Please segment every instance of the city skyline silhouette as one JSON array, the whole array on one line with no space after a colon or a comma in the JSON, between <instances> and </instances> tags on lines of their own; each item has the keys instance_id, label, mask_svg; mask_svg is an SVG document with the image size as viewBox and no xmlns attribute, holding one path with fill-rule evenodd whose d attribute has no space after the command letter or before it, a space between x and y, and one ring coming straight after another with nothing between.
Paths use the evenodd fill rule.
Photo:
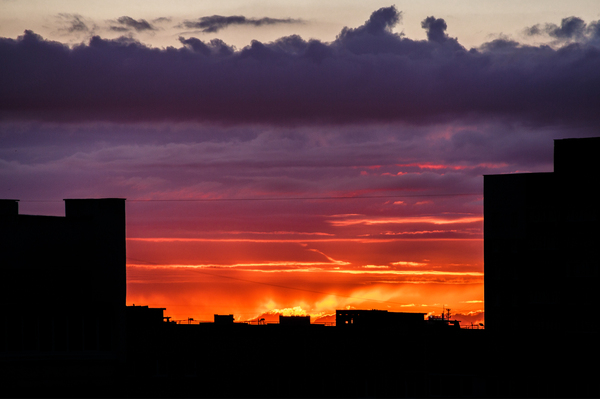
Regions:
<instances>
[{"instance_id":1,"label":"city skyline silhouette","mask_svg":"<svg viewBox=\"0 0 600 399\"><path fill-rule=\"evenodd\" d=\"M595 396L599 393L592 368L582 360L598 351L598 322L584 319L576 324L563 323L548 314L548 306L581 306L581 298L569 303L570 296L560 296L555 292L560 280L563 292L578 292L593 303L593 278L598 272L598 259L594 256L597 231L592 226L598 214L590 207L573 212L562 193L567 186L581 190L578 203L593 196L595 174L580 174L580 170L600 148L600 138L555 140L555 173L486 176L486 294L490 303L489 329L460 328L460 322L442 314L425 318L426 313L352 309L336 310L336 325L312 324L309 315L279 315L278 324L258 319L255 324L235 322L233 314L214 314L213 322L179 323L164 314L166 307L126 306L125 293L126 269L125 199L65 199L65 217L19 215L17 200L0 200L2 269L6 277L1 295L8 311L2 321L0 355L2 370L14 383L9 395L42 396L175 396L228 397L332 396L371 397L478 397L482 396L535 397ZM471 357L449 356L439 345L468 346L481 348L484 357L476 365ZM516 304L523 301L536 308L537 318L514 322ZM248 386L266 372L277 382L268 390L249 391ZM575 254L579 262L569 280L553 278ZM327 378L307 384L292 378L307 369ZM539 268L545 268L547 279L521 282ZM259 350L249 369L237 356ZM517 274L507 257L516 254L525 261ZM332 361L316 361L320 353L331 353ZM521 357L526 361L506 367L507 362ZM525 185L519 183L524 179L535 180ZM82 255L94 261L81 262ZM586 280L579 279L582 273L589 274Z\"/></svg>"},{"instance_id":2,"label":"city skyline silhouette","mask_svg":"<svg viewBox=\"0 0 600 399\"><path fill-rule=\"evenodd\" d=\"M599 396L588 361L598 353L595 284L598 274L595 194L600 113L600 19L591 1L495 2L477 0L410 2L202 2L187 0L136 2L18 0L0 2L0 258L5 316L0 324L0 364L6 382L5 396L247 397L544 397Z\"/></svg>"}]
</instances>

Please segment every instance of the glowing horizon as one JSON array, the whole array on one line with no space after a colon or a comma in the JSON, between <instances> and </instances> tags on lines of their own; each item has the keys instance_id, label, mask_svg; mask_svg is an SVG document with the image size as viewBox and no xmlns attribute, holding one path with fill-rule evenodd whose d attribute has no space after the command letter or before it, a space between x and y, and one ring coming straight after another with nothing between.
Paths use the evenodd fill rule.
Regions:
<instances>
[{"instance_id":1,"label":"glowing horizon","mask_svg":"<svg viewBox=\"0 0 600 399\"><path fill-rule=\"evenodd\" d=\"M255 321L262 317L268 322L276 322L279 314L310 315L313 323L334 323L336 310L342 308L363 308L439 315L444 307L456 309L457 319L467 323L483 322L483 306L482 238L387 238L350 237L338 230L354 227L346 225L331 226L336 232L298 235L289 230L280 230L280 234L261 234L256 239L243 237L254 235L252 231L235 230L234 238L216 237L128 237L128 305L133 303L166 308L165 314L176 320L186 320L191 316L194 320L211 321L213 314L233 314L236 321ZM392 249L384 261L372 262L374 251L382 250L380 255ZM234 261L240 252L253 255L255 261ZM159 256L142 255L149 248ZM187 261L172 263L173 255ZM481 218L475 217L473 222L481 225ZM424 300L424 292L430 298L435 301ZM347 245L353 245L355 250L349 251ZM228 235L224 230L217 235ZM205 262L210 257L215 262Z\"/></svg>"}]
</instances>

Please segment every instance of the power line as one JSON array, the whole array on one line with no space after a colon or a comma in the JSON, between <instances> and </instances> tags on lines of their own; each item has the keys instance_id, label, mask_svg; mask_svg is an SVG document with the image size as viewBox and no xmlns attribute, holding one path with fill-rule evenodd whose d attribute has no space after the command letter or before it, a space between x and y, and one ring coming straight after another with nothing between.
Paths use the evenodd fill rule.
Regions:
<instances>
[{"instance_id":1,"label":"power line","mask_svg":"<svg viewBox=\"0 0 600 399\"><path fill-rule=\"evenodd\" d=\"M339 200L362 199L406 198L433 197L479 196L483 194L481 193L454 193L450 194L422 194L400 195L382 195L360 196L332 196L310 197L270 197L248 198L212 198L190 199L126 199L127 202L214 202L237 201L291 201L314 200ZM19 200L19 202L38 203L63 202L63 200Z\"/></svg>"},{"instance_id":2,"label":"power line","mask_svg":"<svg viewBox=\"0 0 600 399\"><path fill-rule=\"evenodd\" d=\"M231 201L290 201L313 200L338 200L361 199L395 198L426 197L441 197L464 196L471 196L482 195L482 193L456 193L454 194L427 194L405 195L389 195L367 196L334 196L312 197L274 197L252 198L223 198L201 199L136 199L126 200L129 202L208 202Z\"/></svg>"}]
</instances>

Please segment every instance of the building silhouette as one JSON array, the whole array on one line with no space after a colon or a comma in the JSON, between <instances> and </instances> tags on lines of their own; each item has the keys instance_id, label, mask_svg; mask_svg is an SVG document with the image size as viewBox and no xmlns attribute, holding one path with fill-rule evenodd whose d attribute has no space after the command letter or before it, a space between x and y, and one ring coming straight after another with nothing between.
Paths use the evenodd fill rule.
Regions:
<instances>
[{"instance_id":1,"label":"building silhouette","mask_svg":"<svg viewBox=\"0 0 600 399\"><path fill-rule=\"evenodd\" d=\"M342 328L393 328L403 330L415 330L422 329L425 325L425 313L389 312L386 310L360 310L354 309L350 310L346 309L344 310L336 310L336 326Z\"/></svg>"},{"instance_id":2,"label":"building silhouette","mask_svg":"<svg viewBox=\"0 0 600 399\"><path fill-rule=\"evenodd\" d=\"M232 314L226 315L222 315L214 314L214 324L223 325L230 325L234 324L234 315Z\"/></svg>"},{"instance_id":3,"label":"building silhouette","mask_svg":"<svg viewBox=\"0 0 600 399\"><path fill-rule=\"evenodd\" d=\"M484 222L485 312L486 330L493 332L508 332L517 330L598 332L599 322L595 316L599 303L596 291L600 272L600 259L597 254L600 237L597 191L600 181L598 157L600 153L600 138L554 140L554 173L526 173L484 176Z\"/></svg>"},{"instance_id":4,"label":"building silhouette","mask_svg":"<svg viewBox=\"0 0 600 399\"><path fill-rule=\"evenodd\" d=\"M0 320L0 357L3 375L17 387L19 381L25 382L37 373L41 375L37 381L59 381L71 373L102 376L113 373L115 364L124 361L126 355L125 318L126 282L125 199L65 199L65 217L22 215L18 213L18 200L0 200L0 268L2 275L0 290L0 302L3 306L3 316Z\"/></svg>"}]
</instances>

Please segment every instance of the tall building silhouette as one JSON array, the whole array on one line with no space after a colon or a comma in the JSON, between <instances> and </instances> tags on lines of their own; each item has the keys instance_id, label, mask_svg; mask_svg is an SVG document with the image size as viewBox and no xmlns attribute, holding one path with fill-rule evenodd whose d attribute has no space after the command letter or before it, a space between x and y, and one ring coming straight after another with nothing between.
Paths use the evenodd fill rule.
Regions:
<instances>
[{"instance_id":1,"label":"tall building silhouette","mask_svg":"<svg viewBox=\"0 0 600 399\"><path fill-rule=\"evenodd\" d=\"M0 324L0 354L16 358L38 356L54 358L80 356L119 359L125 352L126 251L125 232L125 199L65 199L65 217L24 215L18 214L18 200L0 200L0 268L2 272L0 299L4 309Z\"/></svg>"},{"instance_id":2,"label":"tall building silhouette","mask_svg":"<svg viewBox=\"0 0 600 399\"><path fill-rule=\"evenodd\" d=\"M600 153L600 138L554 140L554 173L526 173L484 176L484 227L485 307L486 329L491 332L530 331L549 331L598 332L599 323L595 313L598 308L597 286L600 275L600 259L597 254L600 237L597 192L600 180L598 157Z\"/></svg>"}]
</instances>

